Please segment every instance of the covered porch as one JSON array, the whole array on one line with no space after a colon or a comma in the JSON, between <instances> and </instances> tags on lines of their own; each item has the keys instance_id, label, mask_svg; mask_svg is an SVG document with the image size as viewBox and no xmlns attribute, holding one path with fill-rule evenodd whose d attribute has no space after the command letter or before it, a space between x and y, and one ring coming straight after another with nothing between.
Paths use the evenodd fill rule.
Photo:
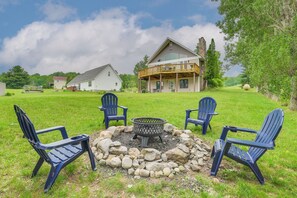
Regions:
<instances>
[{"instance_id":1,"label":"covered porch","mask_svg":"<svg viewBox=\"0 0 297 198\"><path fill-rule=\"evenodd\" d=\"M141 82L146 80L147 84L147 91L150 92L200 92L200 71L199 66L195 63L184 63L182 64L166 64L158 65L141 70L138 74L139 93L144 92L141 89Z\"/></svg>"}]
</instances>

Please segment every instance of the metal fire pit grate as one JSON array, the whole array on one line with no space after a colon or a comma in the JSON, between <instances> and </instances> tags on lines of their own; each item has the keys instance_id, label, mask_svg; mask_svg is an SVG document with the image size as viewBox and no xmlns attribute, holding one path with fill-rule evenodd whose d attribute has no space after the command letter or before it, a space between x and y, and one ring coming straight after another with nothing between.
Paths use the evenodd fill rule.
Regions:
<instances>
[{"instance_id":1,"label":"metal fire pit grate","mask_svg":"<svg viewBox=\"0 0 297 198\"><path fill-rule=\"evenodd\" d=\"M159 136L159 137L162 143L161 133L162 135L164 128L164 124L167 122L163 119L159 118L146 117L142 117L140 118L136 118L132 119L133 125L133 131L135 134L133 138L134 139L136 139L138 135L142 137L142 141L141 146L143 147L147 147L148 141L150 137L152 137Z\"/></svg>"}]
</instances>

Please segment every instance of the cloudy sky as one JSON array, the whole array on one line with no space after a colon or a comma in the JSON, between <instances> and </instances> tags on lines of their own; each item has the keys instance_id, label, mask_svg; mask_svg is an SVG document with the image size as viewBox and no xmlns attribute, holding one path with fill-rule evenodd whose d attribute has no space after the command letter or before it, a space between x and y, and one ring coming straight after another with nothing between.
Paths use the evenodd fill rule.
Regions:
<instances>
[{"instance_id":1,"label":"cloudy sky","mask_svg":"<svg viewBox=\"0 0 297 198\"><path fill-rule=\"evenodd\" d=\"M44 74L50 74L57 71L70 72L81 72L110 63L120 73L132 73L136 63L146 55L150 56L166 38L170 37L177 41L194 50L200 37L205 37L208 49L211 38L215 38L216 48L224 57L224 36L215 24L221 17L217 11L218 3L207 0L92 0L85 1L80 0L0 0L0 73L6 71L16 65L20 65L31 74L37 73ZM229 71L226 75L235 75L237 71Z\"/></svg>"}]
</instances>

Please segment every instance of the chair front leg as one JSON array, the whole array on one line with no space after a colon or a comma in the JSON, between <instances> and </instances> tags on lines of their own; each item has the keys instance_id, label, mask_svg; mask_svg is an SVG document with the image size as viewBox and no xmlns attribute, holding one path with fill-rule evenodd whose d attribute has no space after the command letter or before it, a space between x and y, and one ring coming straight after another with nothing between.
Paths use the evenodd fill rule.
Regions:
<instances>
[{"instance_id":1,"label":"chair front leg","mask_svg":"<svg viewBox=\"0 0 297 198\"><path fill-rule=\"evenodd\" d=\"M31 177L34 177L37 173L42 165L44 161L44 159L40 157L32 173Z\"/></svg>"},{"instance_id":2,"label":"chair front leg","mask_svg":"<svg viewBox=\"0 0 297 198\"><path fill-rule=\"evenodd\" d=\"M47 191L51 188L55 181L58 175L62 168L62 165L61 164L56 167L52 166L49 174L44 188L44 192L49 192Z\"/></svg>"},{"instance_id":3,"label":"chair front leg","mask_svg":"<svg viewBox=\"0 0 297 198\"><path fill-rule=\"evenodd\" d=\"M220 135L220 139L225 140L229 130L230 129L226 126L224 126L222 132L221 137Z\"/></svg>"},{"instance_id":4,"label":"chair front leg","mask_svg":"<svg viewBox=\"0 0 297 198\"><path fill-rule=\"evenodd\" d=\"M216 176L224 154L228 152L231 146L231 144L227 142L227 143L223 145L222 149L221 149L215 153L211 155L214 155L213 163L211 169L211 174L212 176Z\"/></svg>"},{"instance_id":5,"label":"chair front leg","mask_svg":"<svg viewBox=\"0 0 297 198\"><path fill-rule=\"evenodd\" d=\"M187 127L188 121L187 121L189 117L190 119L190 116L191 110L186 110L186 114L185 123L184 129L188 128Z\"/></svg>"},{"instance_id":6,"label":"chair front leg","mask_svg":"<svg viewBox=\"0 0 297 198\"><path fill-rule=\"evenodd\" d=\"M259 182L263 185L265 183L264 178L257 164L255 163L253 164L249 164L250 169L251 169L257 178Z\"/></svg>"},{"instance_id":7,"label":"chair front leg","mask_svg":"<svg viewBox=\"0 0 297 198\"><path fill-rule=\"evenodd\" d=\"M90 150L89 140L87 140L83 142L82 141L83 145L87 151L89 156L90 161L93 172L94 171L97 169L96 166L94 158L94 155L91 149Z\"/></svg>"}]
</instances>

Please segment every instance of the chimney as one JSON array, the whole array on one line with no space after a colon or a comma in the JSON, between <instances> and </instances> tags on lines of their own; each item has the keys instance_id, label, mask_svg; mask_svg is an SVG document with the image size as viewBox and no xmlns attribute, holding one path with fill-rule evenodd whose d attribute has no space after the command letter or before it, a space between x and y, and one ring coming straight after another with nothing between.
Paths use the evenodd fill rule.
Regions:
<instances>
[{"instance_id":1,"label":"chimney","mask_svg":"<svg viewBox=\"0 0 297 198\"><path fill-rule=\"evenodd\" d=\"M199 55L203 58L205 58L206 54L206 42L204 38L205 37L201 37L200 39L199 37L199 40L197 44L197 51Z\"/></svg>"}]
</instances>

